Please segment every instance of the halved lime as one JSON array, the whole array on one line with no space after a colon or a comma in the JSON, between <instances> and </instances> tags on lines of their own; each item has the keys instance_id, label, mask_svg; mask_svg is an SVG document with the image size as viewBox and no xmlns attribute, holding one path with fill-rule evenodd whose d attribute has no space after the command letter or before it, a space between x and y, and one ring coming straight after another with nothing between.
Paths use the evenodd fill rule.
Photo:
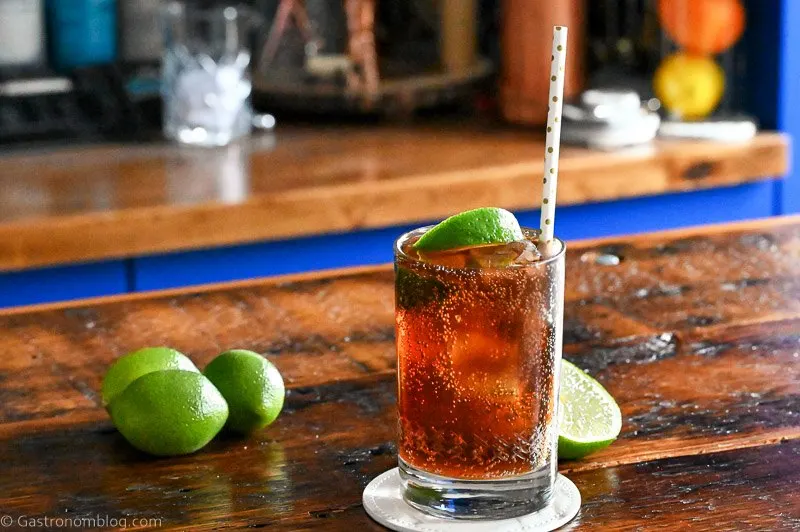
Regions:
<instances>
[{"instance_id":1,"label":"halved lime","mask_svg":"<svg viewBox=\"0 0 800 532\"><path fill-rule=\"evenodd\" d=\"M621 413L619 407L613 398L601 384L570 362L562 360L561 379L558 458L576 459L606 447L612 443L620 433L622 422Z\"/></svg>"},{"instance_id":2,"label":"halved lime","mask_svg":"<svg viewBox=\"0 0 800 532\"><path fill-rule=\"evenodd\" d=\"M414 244L414 248L420 251L439 251L496 244L502 244L522 240L524 236L518 222L512 212L499 208L478 208L455 215L446 219L428 231Z\"/></svg>"}]
</instances>

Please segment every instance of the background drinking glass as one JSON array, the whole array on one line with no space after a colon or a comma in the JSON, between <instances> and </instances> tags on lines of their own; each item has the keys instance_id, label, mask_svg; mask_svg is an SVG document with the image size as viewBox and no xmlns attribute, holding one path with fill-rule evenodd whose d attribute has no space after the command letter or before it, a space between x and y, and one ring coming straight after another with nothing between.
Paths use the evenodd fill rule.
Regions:
<instances>
[{"instance_id":1,"label":"background drinking glass","mask_svg":"<svg viewBox=\"0 0 800 532\"><path fill-rule=\"evenodd\" d=\"M246 44L247 32L251 18L249 12L242 8L229 5L204 7L183 1L171 1L164 6L165 45L162 88L165 136L183 143L210 146L224 145L249 133L252 125L252 111L250 103L251 85L249 73L251 54Z\"/></svg>"}]
</instances>

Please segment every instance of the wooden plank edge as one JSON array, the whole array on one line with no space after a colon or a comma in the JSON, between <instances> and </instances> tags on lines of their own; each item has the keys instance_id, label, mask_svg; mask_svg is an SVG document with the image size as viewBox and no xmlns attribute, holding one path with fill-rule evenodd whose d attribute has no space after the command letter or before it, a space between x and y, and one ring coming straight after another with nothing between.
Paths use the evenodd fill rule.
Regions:
<instances>
[{"instance_id":1,"label":"wooden plank edge","mask_svg":"<svg viewBox=\"0 0 800 532\"><path fill-rule=\"evenodd\" d=\"M317 281L338 277L370 273L388 272L392 269L390 264L339 268L219 283L205 284L173 289L150 291L128 294L87 298L61 302L40 304L0 309L0 316L43 312L68 308L92 306L135 301L154 298L166 298L202 292L214 292L294 282ZM800 214L794 215L756 219L738 222L704 225L626 236L616 236L581 240L568 242L568 248L573 251L622 242L634 245L638 242L692 237L701 235L710 236L727 233L738 233L750 231L765 231L800 224Z\"/></svg>"},{"instance_id":2,"label":"wooden plank edge","mask_svg":"<svg viewBox=\"0 0 800 532\"><path fill-rule=\"evenodd\" d=\"M681 444L668 453L663 450L650 451L646 448L652 443L645 440L640 441L632 440L634 449L628 447L624 448L625 455L616 453L606 458L602 451L595 458L591 455L582 460L576 461L564 461L559 464L559 472L567 474L652 461L660 459L702 455L741 449L773 445L789 441L800 440L800 427L788 427L781 429L771 429L762 433L741 436L733 434L728 437L711 442L701 440L669 438Z\"/></svg>"}]
</instances>

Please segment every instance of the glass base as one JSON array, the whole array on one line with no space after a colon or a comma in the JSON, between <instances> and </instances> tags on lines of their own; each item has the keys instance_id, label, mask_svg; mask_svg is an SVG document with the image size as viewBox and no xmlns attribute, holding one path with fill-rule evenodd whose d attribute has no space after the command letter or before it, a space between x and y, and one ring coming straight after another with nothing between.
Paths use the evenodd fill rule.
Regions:
<instances>
[{"instance_id":1,"label":"glass base","mask_svg":"<svg viewBox=\"0 0 800 532\"><path fill-rule=\"evenodd\" d=\"M481 520L495 520L512 518L536 512L546 507L552 501L555 475L553 470L548 464L538 470L525 475L495 480L466 480L449 478L421 471L399 458L399 471L402 484L403 499L414 508L429 515L441 518Z\"/></svg>"},{"instance_id":2,"label":"glass base","mask_svg":"<svg viewBox=\"0 0 800 532\"><path fill-rule=\"evenodd\" d=\"M185 145L189 145L205 147L218 147L225 146L236 140L250 134L250 128L246 129L217 131L208 129L201 127L179 126L165 127L165 133L166 137Z\"/></svg>"}]
</instances>

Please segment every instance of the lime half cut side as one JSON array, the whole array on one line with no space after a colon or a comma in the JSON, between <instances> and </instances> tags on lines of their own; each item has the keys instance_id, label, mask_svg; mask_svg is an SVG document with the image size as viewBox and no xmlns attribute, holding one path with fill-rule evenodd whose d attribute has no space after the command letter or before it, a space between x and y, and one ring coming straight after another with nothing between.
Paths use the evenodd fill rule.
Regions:
<instances>
[{"instance_id":1,"label":"lime half cut side","mask_svg":"<svg viewBox=\"0 0 800 532\"><path fill-rule=\"evenodd\" d=\"M621 412L616 402L600 383L570 362L562 360L561 379L558 452L559 458L570 459L577 459L604 448L611 444L620 433L622 422Z\"/></svg>"},{"instance_id":2,"label":"lime half cut side","mask_svg":"<svg viewBox=\"0 0 800 532\"><path fill-rule=\"evenodd\" d=\"M433 252L497 244L505 244L525 239L523 233L517 220L513 214L505 209L490 207L485 207L463 212L446 219L426 232L414 245L415 250L426 252Z\"/></svg>"}]
</instances>

